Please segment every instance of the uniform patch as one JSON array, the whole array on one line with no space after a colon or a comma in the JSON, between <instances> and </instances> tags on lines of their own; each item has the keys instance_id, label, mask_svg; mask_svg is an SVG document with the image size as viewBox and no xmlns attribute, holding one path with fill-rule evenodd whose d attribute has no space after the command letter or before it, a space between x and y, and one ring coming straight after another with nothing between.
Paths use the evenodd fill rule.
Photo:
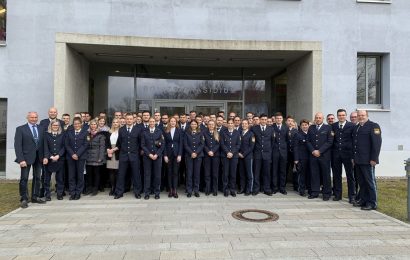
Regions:
<instances>
[{"instance_id":1,"label":"uniform patch","mask_svg":"<svg viewBox=\"0 0 410 260\"><path fill-rule=\"evenodd\" d=\"M331 135L334 136L335 135L334 131L331 131Z\"/></svg>"},{"instance_id":2,"label":"uniform patch","mask_svg":"<svg viewBox=\"0 0 410 260\"><path fill-rule=\"evenodd\" d=\"M252 139L252 142L255 143L255 137L253 135Z\"/></svg>"},{"instance_id":3,"label":"uniform patch","mask_svg":"<svg viewBox=\"0 0 410 260\"><path fill-rule=\"evenodd\" d=\"M91 139L89 135L87 135L87 141L90 141Z\"/></svg>"},{"instance_id":4,"label":"uniform patch","mask_svg":"<svg viewBox=\"0 0 410 260\"><path fill-rule=\"evenodd\" d=\"M374 134L379 135L380 135L381 132L379 128L374 128Z\"/></svg>"}]
</instances>

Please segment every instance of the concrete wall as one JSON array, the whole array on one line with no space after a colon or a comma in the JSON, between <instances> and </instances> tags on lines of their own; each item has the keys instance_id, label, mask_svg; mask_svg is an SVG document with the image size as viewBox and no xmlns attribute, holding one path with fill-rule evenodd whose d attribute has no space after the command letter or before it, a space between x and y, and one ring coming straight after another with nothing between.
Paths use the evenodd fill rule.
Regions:
<instances>
[{"instance_id":1,"label":"concrete wall","mask_svg":"<svg viewBox=\"0 0 410 260\"><path fill-rule=\"evenodd\" d=\"M383 133L383 152L381 158L382 166L376 171L378 175L401 175L405 172L398 165L402 166L402 158L409 157L410 143L406 129L410 129L408 98L410 94L409 82L410 52L410 0L394 0L392 4L365 4L350 0L304 0L300 1L244 0L190 0L114 0L110 1L92 0L15 0L8 2L7 47L0 47L0 97L8 98L8 165L13 165L14 156L13 141L15 127L24 123L27 110L38 110L41 119L47 116L47 109L55 103L53 87L54 81L55 41L57 32L65 32L102 35L151 37L185 39L279 41L317 41L322 43L322 79L323 87L321 93L323 113L335 112L337 108L343 107L350 111L356 108L356 58L358 52L389 53L390 77L389 87L390 93L386 93L390 111L377 111L370 113L370 118L380 123ZM404 145L404 152L398 151L398 145Z\"/></svg>"}]
</instances>

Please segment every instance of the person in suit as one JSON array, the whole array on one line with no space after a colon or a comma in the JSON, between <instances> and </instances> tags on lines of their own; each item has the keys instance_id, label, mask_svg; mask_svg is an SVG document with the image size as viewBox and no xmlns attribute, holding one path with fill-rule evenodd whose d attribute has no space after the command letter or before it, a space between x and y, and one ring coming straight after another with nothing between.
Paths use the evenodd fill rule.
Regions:
<instances>
[{"instance_id":1,"label":"person in suit","mask_svg":"<svg viewBox=\"0 0 410 260\"><path fill-rule=\"evenodd\" d=\"M81 118L75 117L73 120L73 129L66 132L65 142L66 158L68 166L69 174L69 184L70 200L79 200L84 189L84 170L86 162L88 145L87 134L88 132L82 127L82 123Z\"/></svg>"},{"instance_id":2,"label":"person in suit","mask_svg":"<svg viewBox=\"0 0 410 260\"><path fill-rule=\"evenodd\" d=\"M334 137L334 133L331 126L324 124L323 119L324 118L322 113L316 113L315 118L315 124L310 126L308 132L308 136L307 147L311 154L310 157L311 183L311 195L307 198L313 199L318 197L320 192L320 176L322 176L323 187L322 191L323 195L323 200L327 202L330 198L332 191L331 187L330 164L331 149L333 144Z\"/></svg>"},{"instance_id":3,"label":"person in suit","mask_svg":"<svg viewBox=\"0 0 410 260\"><path fill-rule=\"evenodd\" d=\"M224 118L221 116L217 116L216 123L216 129L218 132L220 134L226 130L226 128L223 124L224 122Z\"/></svg>"},{"instance_id":4,"label":"person in suit","mask_svg":"<svg viewBox=\"0 0 410 260\"><path fill-rule=\"evenodd\" d=\"M179 181L177 181L181 184L185 184L186 182L185 175L186 177L186 166L185 162L186 162L184 158L185 158L185 151L183 147L181 156L182 158L179 167ZM179 117L179 128L181 129L183 136L183 141L186 132L189 128L190 127L190 123L187 121L187 117L188 118L186 114L182 113Z\"/></svg>"},{"instance_id":5,"label":"person in suit","mask_svg":"<svg viewBox=\"0 0 410 260\"><path fill-rule=\"evenodd\" d=\"M355 181L353 171L353 165L351 159L353 155L353 135L355 124L351 123L346 120L347 115L346 110L342 109L338 109L337 114L338 121L332 125L333 132L335 133L334 141L332 149L332 164L333 180L334 196L333 200L337 201L342 199L342 167L343 165L346 173L348 188L348 193L349 203L353 203L356 196L355 191Z\"/></svg>"},{"instance_id":6,"label":"person in suit","mask_svg":"<svg viewBox=\"0 0 410 260\"><path fill-rule=\"evenodd\" d=\"M358 181L359 179L357 175L356 167L353 167L353 171L355 182L355 192L356 194L355 201L358 200L359 200L359 181ZM351 124L352 122L355 126L356 125L358 124L358 120L357 111L352 111L354 112L351 112L349 117Z\"/></svg>"},{"instance_id":7,"label":"person in suit","mask_svg":"<svg viewBox=\"0 0 410 260\"><path fill-rule=\"evenodd\" d=\"M99 126L97 120L91 120L89 123L89 127L87 135L88 145L86 161L87 183L87 194L91 194L93 196L97 195L99 190L101 177L103 168L106 158L106 138L104 132L99 130Z\"/></svg>"},{"instance_id":8,"label":"person in suit","mask_svg":"<svg viewBox=\"0 0 410 260\"><path fill-rule=\"evenodd\" d=\"M111 128L109 132L108 142L107 149L107 168L109 173L110 183L111 188L109 194L109 196L114 196L117 179L119 164L119 150L116 145L118 138L118 134L120 126L119 119L115 118L114 118L112 122Z\"/></svg>"},{"instance_id":9,"label":"person in suit","mask_svg":"<svg viewBox=\"0 0 410 260\"><path fill-rule=\"evenodd\" d=\"M40 198L40 177L43 157L44 133L43 129L37 124L38 120L38 116L37 112L29 112L27 115L27 123L16 128L14 143L16 158L15 162L19 164L21 171L19 186L21 208L28 208L28 180L30 169L33 168L33 176L31 196L31 202L42 204L46 202Z\"/></svg>"},{"instance_id":10,"label":"person in suit","mask_svg":"<svg viewBox=\"0 0 410 260\"><path fill-rule=\"evenodd\" d=\"M164 161L166 165L168 181L169 192L168 197L178 198L177 190L178 184L178 180L179 168L182 157L183 146L184 134L182 130L178 127L177 121L175 117L171 117L167 126L164 133L165 144L164 157Z\"/></svg>"},{"instance_id":11,"label":"person in suit","mask_svg":"<svg viewBox=\"0 0 410 260\"><path fill-rule=\"evenodd\" d=\"M360 189L359 196L359 200L354 202L354 206L359 207L363 210L373 210L377 209L377 187L375 175L375 167L379 162L379 156L382 143L381 130L379 124L376 123L369 120L367 110L358 110L357 113L359 124L354 127L353 134L353 163L359 177L359 183Z\"/></svg>"},{"instance_id":12,"label":"person in suit","mask_svg":"<svg viewBox=\"0 0 410 260\"><path fill-rule=\"evenodd\" d=\"M41 120L40 123L41 128L46 132L48 130L50 123L54 121L58 121L60 124L62 128L63 128L65 124L63 120L57 118L58 114L58 112L56 108L54 107L50 107L48 111L48 118Z\"/></svg>"},{"instance_id":13,"label":"person in suit","mask_svg":"<svg viewBox=\"0 0 410 260\"><path fill-rule=\"evenodd\" d=\"M131 169L131 176L133 185L133 189L134 195L137 200L141 198L142 187L140 169L140 152L141 134L143 130L140 125L134 125L133 121L134 121L132 114L127 114L125 120L126 118L126 124L119 129L117 142L116 145L119 151L119 163L118 176L116 186L114 199L118 199L122 197L125 190L126 177L128 169Z\"/></svg>"},{"instance_id":14,"label":"person in suit","mask_svg":"<svg viewBox=\"0 0 410 260\"><path fill-rule=\"evenodd\" d=\"M186 181L187 197L191 197L193 191L194 193L195 197L200 197L199 190L200 174L201 166L203 155L204 142L203 138L203 134L200 129L197 122L195 120L190 123L190 128L186 131L184 140L184 144L186 164Z\"/></svg>"},{"instance_id":15,"label":"person in suit","mask_svg":"<svg viewBox=\"0 0 410 260\"><path fill-rule=\"evenodd\" d=\"M62 120L64 124L62 130L65 131L70 127L72 127L70 123L71 122L71 118L69 114L66 113L62 115Z\"/></svg>"},{"instance_id":16,"label":"person in suit","mask_svg":"<svg viewBox=\"0 0 410 260\"><path fill-rule=\"evenodd\" d=\"M239 131L234 129L234 120L230 118L227 122L228 126L227 130L221 134L220 142L221 148L221 156L223 159L223 188L224 196L226 197L230 194L231 196L236 197L236 173L238 162L238 155L241 144L241 137Z\"/></svg>"},{"instance_id":17,"label":"person in suit","mask_svg":"<svg viewBox=\"0 0 410 260\"><path fill-rule=\"evenodd\" d=\"M286 125L287 125L289 129L288 136L289 136L288 141L288 149L287 162L286 171L289 172L289 169L292 174L292 182L294 191L298 191L298 175L296 167L294 163L294 147L296 135L298 134L298 128L296 124L294 119L290 116L288 116L286 120Z\"/></svg>"},{"instance_id":18,"label":"person in suit","mask_svg":"<svg viewBox=\"0 0 410 260\"><path fill-rule=\"evenodd\" d=\"M47 201L51 201L50 186L51 176L54 171L55 173L57 192L57 200L63 200L64 184L64 165L65 145L64 146L65 139L65 135L62 129L60 122L56 120L51 122L45 135L44 140L44 156L43 163L45 167L46 172L44 185L45 191L45 197Z\"/></svg>"},{"instance_id":19,"label":"person in suit","mask_svg":"<svg viewBox=\"0 0 410 260\"><path fill-rule=\"evenodd\" d=\"M287 165L287 160L289 137L289 129L283 122L283 117L282 113L278 112L274 114L275 118L275 124L273 125L273 129L275 132L275 136L276 136L274 144L272 153L273 157L272 170L272 190L274 194L278 191L282 194L287 195L286 186L286 179L287 173L286 169Z\"/></svg>"},{"instance_id":20,"label":"person in suit","mask_svg":"<svg viewBox=\"0 0 410 260\"><path fill-rule=\"evenodd\" d=\"M241 135L241 144L238 155L239 157L239 161L238 168L239 166L240 186L240 191L237 193L240 194L244 193L246 197L251 194L252 190L253 178L252 166L253 158L253 151L255 143L255 138L253 132L249 128L249 122L247 119L243 119L241 126L242 130Z\"/></svg>"},{"instance_id":21,"label":"person in suit","mask_svg":"<svg viewBox=\"0 0 410 260\"><path fill-rule=\"evenodd\" d=\"M291 140L293 143L293 154L294 162L297 173L297 179L296 177L297 182L298 192L300 196L306 196L306 188L308 191L309 195L311 194L310 185L308 185L310 181L309 162L310 153L307 147L307 143L309 124L309 120L303 119L300 123L300 129Z\"/></svg>"},{"instance_id":22,"label":"person in suit","mask_svg":"<svg viewBox=\"0 0 410 260\"><path fill-rule=\"evenodd\" d=\"M144 199L149 199L151 191L151 181L152 179L154 189L155 199L159 199L160 197L161 174L162 158L163 151L165 146L164 143L163 131L160 128L160 126L156 126L155 118L150 118L149 123L149 129L142 132L141 137L141 147L144 152L143 162L144 166L144 192L145 194Z\"/></svg>"},{"instance_id":23,"label":"person in suit","mask_svg":"<svg viewBox=\"0 0 410 260\"><path fill-rule=\"evenodd\" d=\"M261 187L260 182L262 176L264 188L263 186L264 193L270 196L272 195L271 184L271 173L272 153L273 147L275 140L275 132L272 127L267 127L267 115L262 114L259 119L259 125L255 125L251 129L255 136L254 159L255 166L253 190L252 195L257 195L260 191Z\"/></svg>"},{"instance_id":24,"label":"person in suit","mask_svg":"<svg viewBox=\"0 0 410 260\"><path fill-rule=\"evenodd\" d=\"M211 120L208 123L208 129L204 133L204 157L203 162L204 168L205 190L205 195L207 196L212 192L214 196L217 196L218 186L219 169L220 159L220 135L216 129L216 125L215 121Z\"/></svg>"}]
</instances>

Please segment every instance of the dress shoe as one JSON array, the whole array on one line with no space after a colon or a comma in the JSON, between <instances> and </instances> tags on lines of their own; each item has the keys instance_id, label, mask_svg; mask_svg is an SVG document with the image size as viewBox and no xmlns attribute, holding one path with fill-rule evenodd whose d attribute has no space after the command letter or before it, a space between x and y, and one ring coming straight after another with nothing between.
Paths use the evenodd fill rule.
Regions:
<instances>
[{"instance_id":1,"label":"dress shoe","mask_svg":"<svg viewBox=\"0 0 410 260\"><path fill-rule=\"evenodd\" d=\"M155 197L154 197L156 200L160 199L160 195L155 195Z\"/></svg>"},{"instance_id":2,"label":"dress shoe","mask_svg":"<svg viewBox=\"0 0 410 260\"><path fill-rule=\"evenodd\" d=\"M353 204L355 200L353 199L355 198L349 198L349 204Z\"/></svg>"},{"instance_id":3,"label":"dress shoe","mask_svg":"<svg viewBox=\"0 0 410 260\"><path fill-rule=\"evenodd\" d=\"M100 188L99 190L100 192L104 192L106 190L104 188Z\"/></svg>"},{"instance_id":4,"label":"dress shoe","mask_svg":"<svg viewBox=\"0 0 410 260\"><path fill-rule=\"evenodd\" d=\"M306 195L304 192L300 192L299 195L303 197L307 196Z\"/></svg>"},{"instance_id":5,"label":"dress shoe","mask_svg":"<svg viewBox=\"0 0 410 260\"><path fill-rule=\"evenodd\" d=\"M245 191L244 196L248 196L252 193L249 192L246 192Z\"/></svg>"},{"instance_id":6,"label":"dress shoe","mask_svg":"<svg viewBox=\"0 0 410 260\"><path fill-rule=\"evenodd\" d=\"M34 198L30 201L33 203L43 204L47 202L46 201L41 199L42 198Z\"/></svg>"},{"instance_id":7,"label":"dress shoe","mask_svg":"<svg viewBox=\"0 0 410 260\"><path fill-rule=\"evenodd\" d=\"M119 199L124 196L122 195L116 195L115 194L114 199Z\"/></svg>"},{"instance_id":8,"label":"dress shoe","mask_svg":"<svg viewBox=\"0 0 410 260\"><path fill-rule=\"evenodd\" d=\"M287 195L287 191L285 190L280 190L280 193L284 195Z\"/></svg>"},{"instance_id":9,"label":"dress shoe","mask_svg":"<svg viewBox=\"0 0 410 260\"><path fill-rule=\"evenodd\" d=\"M272 193L270 192L264 192L264 194L268 196L272 196Z\"/></svg>"},{"instance_id":10,"label":"dress shoe","mask_svg":"<svg viewBox=\"0 0 410 260\"><path fill-rule=\"evenodd\" d=\"M92 191L90 190L88 190L83 193L84 195L88 195L92 194Z\"/></svg>"},{"instance_id":11,"label":"dress shoe","mask_svg":"<svg viewBox=\"0 0 410 260\"><path fill-rule=\"evenodd\" d=\"M214 191L213 196L217 196L218 194L219 193L215 192Z\"/></svg>"},{"instance_id":12,"label":"dress shoe","mask_svg":"<svg viewBox=\"0 0 410 260\"><path fill-rule=\"evenodd\" d=\"M111 190L110 189L109 196L114 196L114 192L115 191Z\"/></svg>"},{"instance_id":13,"label":"dress shoe","mask_svg":"<svg viewBox=\"0 0 410 260\"><path fill-rule=\"evenodd\" d=\"M27 208L28 206L27 200L23 200L22 202L21 200L21 206L20 204L21 208Z\"/></svg>"},{"instance_id":14,"label":"dress shoe","mask_svg":"<svg viewBox=\"0 0 410 260\"><path fill-rule=\"evenodd\" d=\"M238 194L242 194L245 193L244 190L240 190L236 193Z\"/></svg>"},{"instance_id":15,"label":"dress shoe","mask_svg":"<svg viewBox=\"0 0 410 260\"><path fill-rule=\"evenodd\" d=\"M364 205L366 206L362 206L361 209L361 210L365 210L368 211L376 209L376 208L369 205Z\"/></svg>"},{"instance_id":16,"label":"dress shoe","mask_svg":"<svg viewBox=\"0 0 410 260\"><path fill-rule=\"evenodd\" d=\"M79 200L81 197L80 193L79 195L78 193L75 197L75 200Z\"/></svg>"},{"instance_id":17,"label":"dress shoe","mask_svg":"<svg viewBox=\"0 0 410 260\"><path fill-rule=\"evenodd\" d=\"M252 196L255 196L259 194L259 192L254 192L253 191Z\"/></svg>"},{"instance_id":18,"label":"dress shoe","mask_svg":"<svg viewBox=\"0 0 410 260\"><path fill-rule=\"evenodd\" d=\"M229 195L229 194L226 190L224 193L225 198L226 197L230 196Z\"/></svg>"},{"instance_id":19,"label":"dress shoe","mask_svg":"<svg viewBox=\"0 0 410 260\"><path fill-rule=\"evenodd\" d=\"M57 196L58 201L59 200L63 200L63 195L59 194Z\"/></svg>"},{"instance_id":20,"label":"dress shoe","mask_svg":"<svg viewBox=\"0 0 410 260\"><path fill-rule=\"evenodd\" d=\"M200 194L197 192L195 192L194 195L196 197L200 197Z\"/></svg>"},{"instance_id":21,"label":"dress shoe","mask_svg":"<svg viewBox=\"0 0 410 260\"><path fill-rule=\"evenodd\" d=\"M91 196L96 196L98 193L98 191L95 191L91 193Z\"/></svg>"},{"instance_id":22,"label":"dress shoe","mask_svg":"<svg viewBox=\"0 0 410 260\"><path fill-rule=\"evenodd\" d=\"M342 199L339 197L335 197L331 200L336 201L340 201Z\"/></svg>"},{"instance_id":23,"label":"dress shoe","mask_svg":"<svg viewBox=\"0 0 410 260\"><path fill-rule=\"evenodd\" d=\"M62 196L66 196L66 192L64 191L63 190Z\"/></svg>"},{"instance_id":24,"label":"dress shoe","mask_svg":"<svg viewBox=\"0 0 410 260\"><path fill-rule=\"evenodd\" d=\"M188 193L187 196L189 199L192 195L192 193Z\"/></svg>"},{"instance_id":25,"label":"dress shoe","mask_svg":"<svg viewBox=\"0 0 410 260\"><path fill-rule=\"evenodd\" d=\"M174 198L178 198L178 194L175 192L173 195Z\"/></svg>"},{"instance_id":26,"label":"dress shoe","mask_svg":"<svg viewBox=\"0 0 410 260\"><path fill-rule=\"evenodd\" d=\"M150 196L149 195L145 195L144 198L145 200L149 200Z\"/></svg>"},{"instance_id":27,"label":"dress shoe","mask_svg":"<svg viewBox=\"0 0 410 260\"><path fill-rule=\"evenodd\" d=\"M137 199L141 199L141 195L139 194L135 194L135 198Z\"/></svg>"},{"instance_id":28,"label":"dress shoe","mask_svg":"<svg viewBox=\"0 0 410 260\"><path fill-rule=\"evenodd\" d=\"M231 191L233 192L230 193L232 197L236 197L236 192Z\"/></svg>"},{"instance_id":29,"label":"dress shoe","mask_svg":"<svg viewBox=\"0 0 410 260\"><path fill-rule=\"evenodd\" d=\"M206 192L205 195L208 196L211 194L208 192Z\"/></svg>"},{"instance_id":30,"label":"dress shoe","mask_svg":"<svg viewBox=\"0 0 410 260\"><path fill-rule=\"evenodd\" d=\"M69 198L69 200L74 200L75 199L75 195L71 195Z\"/></svg>"},{"instance_id":31,"label":"dress shoe","mask_svg":"<svg viewBox=\"0 0 410 260\"><path fill-rule=\"evenodd\" d=\"M51 201L51 197L46 197L46 201Z\"/></svg>"},{"instance_id":32,"label":"dress shoe","mask_svg":"<svg viewBox=\"0 0 410 260\"><path fill-rule=\"evenodd\" d=\"M361 207L365 205L361 205L363 204L359 201L354 201L353 204L354 207Z\"/></svg>"},{"instance_id":33,"label":"dress shoe","mask_svg":"<svg viewBox=\"0 0 410 260\"><path fill-rule=\"evenodd\" d=\"M173 194L171 190L168 194L169 199L170 198L173 197Z\"/></svg>"},{"instance_id":34,"label":"dress shoe","mask_svg":"<svg viewBox=\"0 0 410 260\"><path fill-rule=\"evenodd\" d=\"M328 196L324 197L323 196L323 201L329 201L330 197L326 197Z\"/></svg>"},{"instance_id":35,"label":"dress shoe","mask_svg":"<svg viewBox=\"0 0 410 260\"><path fill-rule=\"evenodd\" d=\"M308 198L309 199L315 199L319 197L317 196L309 195Z\"/></svg>"}]
</instances>

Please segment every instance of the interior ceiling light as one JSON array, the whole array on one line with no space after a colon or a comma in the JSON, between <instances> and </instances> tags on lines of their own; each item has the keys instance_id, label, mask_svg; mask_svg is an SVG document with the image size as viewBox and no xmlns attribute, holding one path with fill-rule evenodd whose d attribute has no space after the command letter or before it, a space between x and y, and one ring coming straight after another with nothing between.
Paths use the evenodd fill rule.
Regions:
<instances>
[{"instance_id":1,"label":"interior ceiling light","mask_svg":"<svg viewBox=\"0 0 410 260\"><path fill-rule=\"evenodd\" d=\"M267 58L230 58L230 61L240 61L257 62L278 62L276 61L282 62L285 60L283 59Z\"/></svg>"},{"instance_id":2,"label":"interior ceiling light","mask_svg":"<svg viewBox=\"0 0 410 260\"><path fill-rule=\"evenodd\" d=\"M218 61L221 59L217 58L200 57L169 57L165 56L164 59L172 60L176 60L193 61Z\"/></svg>"},{"instance_id":3,"label":"interior ceiling light","mask_svg":"<svg viewBox=\"0 0 410 260\"><path fill-rule=\"evenodd\" d=\"M4 8L2 9L0 9L0 14L2 14L6 12L6 9Z\"/></svg>"},{"instance_id":4,"label":"interior ceiling light","mask_svg":"<svg viewBox=\"0 0 410 260\"><path fill-rule=\"evenodd\" d=\"M147 55L143 55L125 54L121 54L103 53L97 53L94 55L104 57L116 57L133 58L138 58L145 59L149 58L152 59L153 57L154 56Z\"/></svg>"}]
</instances>

